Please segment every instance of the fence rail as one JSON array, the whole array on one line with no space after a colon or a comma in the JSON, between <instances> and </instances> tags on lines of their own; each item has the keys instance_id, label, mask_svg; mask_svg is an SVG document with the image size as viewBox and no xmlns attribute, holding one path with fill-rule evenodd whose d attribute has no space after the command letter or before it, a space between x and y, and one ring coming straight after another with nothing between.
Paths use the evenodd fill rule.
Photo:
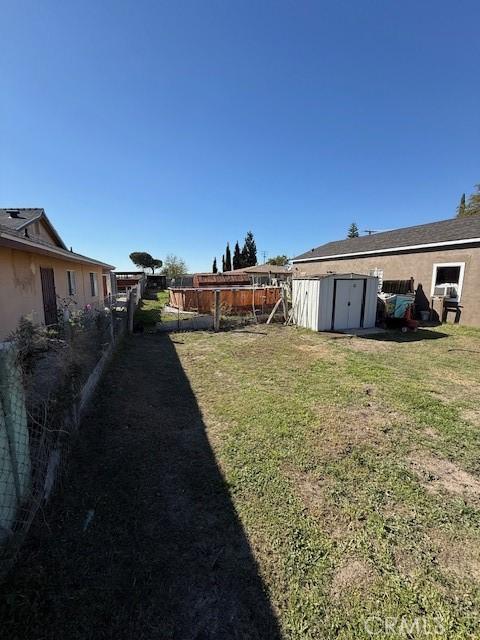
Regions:
<instances>
[{"instance_id":1,"label":"fence rail","mask_svg":"<svg viewBox=\"0 0 480 640\"><path fill-rule=\"evenodd\" d=\"M251 313L255 309L264 313L273 308L281 296L282 287L276 286L262 286L256 287L222 288L217 289L211 288L170 288L170 306L181 310L210 314L214 312L215 306L215 291L220 291L222 308L225 315L233 315L237 313Z\"/></svg>"}]
</instances>

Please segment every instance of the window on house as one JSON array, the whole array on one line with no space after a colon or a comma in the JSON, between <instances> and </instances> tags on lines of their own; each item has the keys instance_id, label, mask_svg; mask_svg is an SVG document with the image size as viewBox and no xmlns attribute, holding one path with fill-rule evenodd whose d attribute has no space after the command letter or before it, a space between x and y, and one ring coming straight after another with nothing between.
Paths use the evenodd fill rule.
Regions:
<instances>
[{"instance_id":1,"label":"window on house","mask_svg":"<svg viewBox=\"0 0 480 640\"><path fill-rule=\"evenodd\" d=\"M72 271L68 270L67 273L67 285L68 295L72 296L76 294L76 280L75 271Z\"/></svg>"},{"instance_id":2,"label":"window on house","mask_svg":"<svg viewBox=\"0 0 480 640\"><path fill-rule=\"evenodd\" d=\"M91 296L94 297L98 296L98 287L97 274L91 271L90 276L90 280Z\"/></svg>"},{"instance_id":3,"label":"window on house","mask_svg":"<svg viewBox=\"0 0 480 640\"><path fill-rule=\"evenodd\" d=\"M431 295L438 296L460 300L463 283L465 263L445 263L441 264L434 264L432 278L432 288Z\"/></svg>"}]
</instances>

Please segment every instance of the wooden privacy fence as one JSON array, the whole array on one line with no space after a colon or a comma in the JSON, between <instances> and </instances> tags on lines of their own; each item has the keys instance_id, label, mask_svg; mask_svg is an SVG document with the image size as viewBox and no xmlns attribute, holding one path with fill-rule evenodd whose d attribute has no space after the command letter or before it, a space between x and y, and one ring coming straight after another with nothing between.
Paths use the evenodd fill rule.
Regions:
<instances>
[{"instance_id":1,"label":"wooden privacy fence","mask_svg":"<svg viewBox=\"0 0 480 640\"><path fill-rule=\"evenodd\" d=\"M265 312L272 309L281 297L281 287L267 286L263 287L219 288L170 288L169 305L182 311L195 311L199 313L213 314L215 306L215 291L220 291L220 301L222 312L226 315L252 312L253 308Z\"/></svg>"}]
</instances>

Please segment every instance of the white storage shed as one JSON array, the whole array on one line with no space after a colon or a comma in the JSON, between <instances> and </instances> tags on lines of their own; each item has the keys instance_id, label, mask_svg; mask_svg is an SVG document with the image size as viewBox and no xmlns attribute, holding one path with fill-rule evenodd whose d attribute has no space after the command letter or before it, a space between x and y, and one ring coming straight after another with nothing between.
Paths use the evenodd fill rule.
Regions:
<instances>
[{"instance_id":1,"label":"white storage shed","mask_svg":"<svg viewBox=\"0 0 480 640\"><path fill-rule=\"evenodd\" d=\"M292 283L292 294L293 320L297 325L317 331L333 331L364 328L371 328L375 326L376 317L378 286L378 277L350 273L348 274L330 274L300 278L293 278Z\"/></svg>"}]
</instances>

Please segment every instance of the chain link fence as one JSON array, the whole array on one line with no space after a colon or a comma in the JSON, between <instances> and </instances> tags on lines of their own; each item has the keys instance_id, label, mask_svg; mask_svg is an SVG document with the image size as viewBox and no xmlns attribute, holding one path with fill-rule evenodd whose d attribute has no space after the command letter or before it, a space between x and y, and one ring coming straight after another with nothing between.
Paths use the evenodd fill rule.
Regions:
<instances>
[{"instance_id":1,"label":"chain link fence","mask_svg":"<svg viewBox=\"0 0 480 640\"><path fill-rule=\"evenodd\" d=\"M0 344L0 577L4 576L12 565L36 514L49 499L60 476L68 453L70 440L78 425L83 411L119 338L127 329L127 300L113 297L103 310L88 309L73 313L64 309L55 327L37 327L24 318L10 340Z\"/></svg>"}]
</instances>

